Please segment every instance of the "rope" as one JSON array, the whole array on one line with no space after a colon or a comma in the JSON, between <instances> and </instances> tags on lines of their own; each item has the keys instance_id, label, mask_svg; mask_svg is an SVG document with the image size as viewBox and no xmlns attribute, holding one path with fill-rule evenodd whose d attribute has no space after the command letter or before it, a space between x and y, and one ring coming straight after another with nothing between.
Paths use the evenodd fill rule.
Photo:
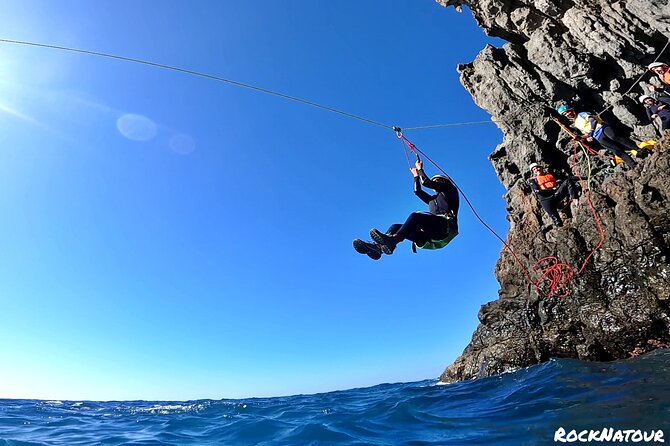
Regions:
<instances>
[{"instance_id":1,"label":"rope","mask_svg":"<svg viewBox=\"0 0 670 446\"><path fill-rule=\"evenodd\" d=\"M572 288L572 283L574 276L574 268L567 264L560 262L556 256L549 256L541 259L533 266L534 271L541 275L536 283L536 287L542 291L547 296L555 296L559 298L566 297L571 294Z\"/></svg>"},{"instance_id":2,"label":"rope","mask_svg":"<svg viewBox=\"0 0 670 446\"><path fill-rule=\"evenodd\" d=\"M408 166L411 170L412 167L410 159L409 152L415 153L415 147L413 144L403 137L401 132L399 131L396 132L402 145L406 158Z\"/></svg>"},{"instance_id":3,"label":"rope","mask_svg":"<svg viewBox=\"0 0 670 446\"><path fill-rule=\"evenodd\" d=\"M600 249L605 240L605 234L598 215L590 198L591 166L589 153L599 154L585 143L577 139L576 135L555 118L551 118L573 139L573 169L579 180L591 212L600 235L600 240L586 257L581 266L576 272L574 267L562 262L556 256L547 256L537 261L531 269L541 277L534 281L529 270L521 261L516 253L508 243L482 219L465 193L447 173L423 151L406 138L398 128L394 129L401 140L408 164L411 168L409 152L421 155L427 160L439 171L452 182L471 210L480 223L494 235L509 251L521 269L527 281L532 284L538 294L548 297L564 298L571 294L574 279L583 272L592 256ZM588 171L588 185L584 186L584 181L577 168L577 145L580 145L587 159Z\"/></svg>"},{"instance_id":4,"label":"rope","mask_svg":"<svg viewBox=\"0 0 670 446\"><path fill-rule=\"evenodd\" d=\"M581 147L587 161L587 189L590 193L591 189L592 169L591 160L588 152L583 144L580 144Z\"/></svg>"},{"instance_id":5,"label":"rope","mask_svg":"<svg viewBox=\"0 0 670 446\"><path fill-rule=\"evenodd\" d=\"M393 127L373 120L350 113L297 97L256 86L225 78L196 71L153 62L144 60L105 53L74 48L16 40L0 39L0 43L7 43L53 49L108 58L146 65L167 70L175 71L191 75L214 80L276 96L345 116L388 129L393 129Z\"/></svg>"},{"instance_id":6,"label":"rope","mask_svg":"<svg viewBox=\"0 0 670 446\"><path fill-rule=\"evenodd\" d=\"M495 122L491 120L481 121L463 122L442 124L422 126L415 127L403 128L403 131L408 131L428 129L449 127L460 126L478 125L487 124L495 124Z\"/></svg>"},{"instance_id":7,"label":"rope","mask_svg":"<svg viewBox=\"0 0 670 446\"><path fill-rule=\"evenodd\" d=\"M640 80L646 75L646 69L630 87L627 91L623 94L624 96L630 93L635 86L639 84ZM670 37L669 37L664 47L658 54L656 58L652 63L657 62L670 44ZM597 114L598 118L603 113L613 107L613 104L611 104Z\"/></svg>"},{"instance_id":8,"label":"rope","mask_svg":"<svg viewBox=\"0 0 670 446\"><path fill-rule=\"evenodd\" d=\"M409 150L416 154L417 153L424 157L427 160L441 173L450 180L464 199L472 212L482 225L492 233L510 252L524 274L528 282L534 286L539 293L542 293L536 282L532 280L529 270L521 261L515 252L507 242L492 228L482 219L467 196L452 178L435 162L427 155L407 139L401 132L397 132L398 136Z\"/></svg>"}]
</instances>

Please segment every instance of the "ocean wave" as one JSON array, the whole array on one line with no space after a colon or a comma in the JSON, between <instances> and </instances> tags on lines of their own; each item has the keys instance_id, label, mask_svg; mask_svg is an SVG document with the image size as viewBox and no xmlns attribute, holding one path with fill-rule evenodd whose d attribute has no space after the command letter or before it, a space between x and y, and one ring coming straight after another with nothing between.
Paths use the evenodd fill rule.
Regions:
<instances>
[{"instance_id":1,"label":"ocean wave","mask_svg":"<svg viewBox=\"0 0 670 446\"><path fill-rule=\"evenodd\" d=\"M530 445L552 443L555 429L600 429L604 427L646 429L664 429L670 434L670 388L667 383L667 373L670 369L670 352L660 350L636 359L606 363L592 363L568 359L552 360L543 364L492 377L443 386L433 379L414 383L384 384L369 388L293 397L159 402L129 401L121 402L0 400L0 445L172 444L299 445L305 444L380 445L414 444L439 445L483 444L490 445Z\"/></svg>"}]
</instances>

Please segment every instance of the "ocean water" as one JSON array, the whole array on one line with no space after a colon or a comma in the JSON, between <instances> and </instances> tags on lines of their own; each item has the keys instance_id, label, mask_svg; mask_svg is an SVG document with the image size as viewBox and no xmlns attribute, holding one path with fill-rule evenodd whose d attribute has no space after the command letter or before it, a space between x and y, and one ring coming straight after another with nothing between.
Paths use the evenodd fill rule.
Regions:
<instances>
[{"instance_id":1,"label":"ocean water","mask_svg":"<svg viewBox=\"0 0 670 446\"><path fill-rule=\"evenodd\" d=\"M570 431L611 429L618 430L663 431L665 441L670 443L670 350L659 350L641 357L610 363L588 363L575 360L556 360L499 376L449 385L439 385L433 380L410 383L378 385L374 387L312 395L233 400L89 402L83 401L0 400L0 445L151 445L155 444L184 445L194 444L257 445L531 445L554 444L554 432L561 426L569 436ZM652 442L632 442L632 435L628 444L661 444Z\"/></svg>"}]
</instances>

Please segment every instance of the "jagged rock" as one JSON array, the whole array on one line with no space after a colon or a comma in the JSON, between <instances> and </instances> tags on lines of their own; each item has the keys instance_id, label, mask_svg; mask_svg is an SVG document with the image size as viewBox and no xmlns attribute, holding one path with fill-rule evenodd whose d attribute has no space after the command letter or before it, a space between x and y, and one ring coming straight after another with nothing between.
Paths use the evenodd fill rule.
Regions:
<instances>
[{"instance_id":1,"label":"jagged rock","mask_svg":"<svg viewBox=\"0 0 670 446\"><path fill-rule=\"evenodd\" d=\"M527 165L538 161L570 174L586 176L586 158L550 119L558 102L569 102L579 109L597 112L620 133L629 133L636 142L660 136L648 121L636 97L645 91L636 82L650 79L645 65L657 58L670 36L670 7L666 0L524 0L435 0L445 6L466 4L486 33L509 41L499 49L488 45L471 63L458 65L462 83L478 105L490 113L503 132L503 140L489 157L502 184L509 191L505 194L510 228L507 239L517 258L504 248L495 268L500 287L499 298L483 306L478 315L480 323L464 352L439 378L447 382L486 376L544 361L552 357L572 357L589 360L612 360L639 354L670 343L670 153L670 136L662 140L656 151L631 170L609 167L606 159L593 157L590 186L583 182L579 208L563 210L564 228L553 228L527 185ZM556 257L576 274L566 297L547 296L533 284L539 277L532 265L543 257ZM661 60L670 61L670 50Z\"/></svg>"}]
</instances>

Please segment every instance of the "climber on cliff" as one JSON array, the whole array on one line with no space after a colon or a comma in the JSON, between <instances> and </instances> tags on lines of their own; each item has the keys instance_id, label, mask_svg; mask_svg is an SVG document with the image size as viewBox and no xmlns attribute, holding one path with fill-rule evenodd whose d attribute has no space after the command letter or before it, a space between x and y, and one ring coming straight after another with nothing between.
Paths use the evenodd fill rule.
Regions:
<instances>
[{"instance_id":1,"label":"climber on cliff","mask_svg":"<svg viewBox=\"0 0 670 446\"><path fill-rule=\"evenodd\" d=\"M590 143L595 139L600 145L622 159L626 165L630 168L634 167L636 163L630 155L625 151L630 150L637 150L636 144L628 139L616 135L611 126L604 122L596 115L586 112L576 113L574 109L563 104L556 108L559 113L572 121L572 125L582 133L581 138Z\"/></svg>"},{"instance_id":2,"label":"climber on cliff","mask_svg":"<svg viewBox=\"0 0 670 446\"><path fill-rule=\"evenodd\" d=\"M557 204L569 195L573 205L578 206L578 197L576 189L571 180L558 181L551 173L545 172L544 167L536 163L532 163L528 166L532 176L529 180L531 188L537 197L542 207L549 216L556 227L562 227L562 222L557 211Z\"/></svg>"},{"instance_id":3,"label":"climber on cliff","mask_svg":"<svg viewBox=\"0 0 670 446\"><path fill-rule=\"evenodd\" d=\"M650 96L646 95L641 95L638 100L645 106L647 115L652 122L655 118L660 118L662 125L662 130L666 130L670 128L670 98L661 98L657 100Z\"/></svg>"},{"instance_id":4,"label":"climber on cliff","mask_svg":"<svg viewBox=\"0 0 670 446\"><path fill-rule=\"evenodd\" d=\"M646 87L648 91L648 95L657 100L664 98L670 98L670 95L664 86L656 85L649 83Z\"/></svg>"},{"instance_id":5,"label":"climber on cliff","mask_svg":"<svg viewBox=\"0 0 670 446\"><path fill-rule=\"evenodd\" d=\"M403 224L392 224L385 234L374 228L370 231L372 243L357 239L353 243L354 249L359 253L368 255L371 259L378 260L384 254L391 255L399 243L405 240L413 241L413 248L418 247L424 249L440 249L447 245L458 233L458 226L457 217L459 205L459 195L458 190L450 178L442 175L436 175L430 178L424 173L422 161L417 160L414 168L410 169L414 177L414 193L423 201L428 204L429 212L412 212ZM433 190L437 193L432 195L422 189L422 185Z\"/></svg>"},{"instance_id":6,"label":"climber on cliff","mask_svg":"<svg viewBox=\"0 0 670 446\"><path fill-rule=\"evenodd\" d=\"M667 64L659 62L654 62L648 65L649 70L656 74L664 86L670 86L670 68Z\"/></svg>"}]
</instances>

